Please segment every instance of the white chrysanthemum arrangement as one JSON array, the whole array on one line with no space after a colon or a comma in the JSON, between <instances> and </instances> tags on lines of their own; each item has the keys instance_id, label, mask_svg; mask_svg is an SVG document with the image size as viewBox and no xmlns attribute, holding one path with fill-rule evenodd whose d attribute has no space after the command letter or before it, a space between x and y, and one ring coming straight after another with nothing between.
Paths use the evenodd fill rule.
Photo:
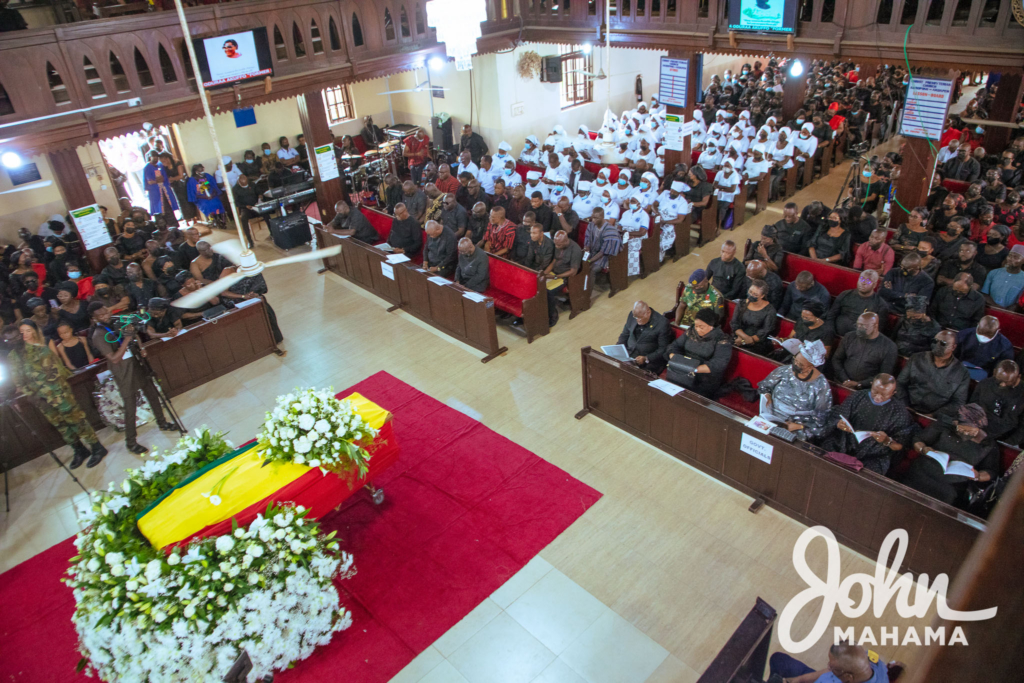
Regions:
<instances>
[{"instance_id":1,"label":"white chrysanthemum arrangement","mask_svg":"<svg viewBox=\"0 0 1024 683\"><path fill-rule=\"evenodd\" d=\"M261 457L271 461L281 461L305 465L337 474L352 473L356 478L365 475L368 469L368 454L360 444L370 444L377 434L353 408L349 401L336 399L332 390L303 389L280 397L273 411L269 412L258 438Z\"/></svg>"},{"instance_id":2,"label":"white chrysanthemum arrangement","mask_svg":"<svg viewBox=\"0 0 1024 683\"><path fill-rule=\"evenodd\" d=\"M78 631L83 658L79 665L107 681L220 681L243 649L249 653L253 666L252 677L261 676L309 656L317 646L328 643L334 633L351 626L351 614L341 605L332 578L352 571L352 556L340 550L333 533L324 536L300 505L271 506L245 528L234 525L231 534L200 539L167 552L152 547L137 528L137 515L196 471L233 450L229 442L205 428L183 438L174 451L150 458L142 468L130 470L121 487L113 485L93 496L93 508L83 520L90 525L74 541L79 551L64 581L73 589L77 605L72 619Z\"/></svg>"}]
</instances>

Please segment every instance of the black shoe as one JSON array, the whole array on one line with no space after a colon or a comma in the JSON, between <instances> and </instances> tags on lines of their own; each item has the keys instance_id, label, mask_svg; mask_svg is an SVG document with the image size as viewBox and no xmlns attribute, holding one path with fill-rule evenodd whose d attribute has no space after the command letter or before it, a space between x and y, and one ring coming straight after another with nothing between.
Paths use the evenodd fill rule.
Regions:
<instances>
[{"instance_id":1,"label":"black shoe","mask_svg":"<svg viewBox=\"0 0 1024 683\"><path fill-rule=\"evenodd\" d=\"M73 457L69 465L69 469L75 469L81 466L84 461L90 456L90 452L84 444L79 440L72 444L73 452Z\"/></svg>"},{"instance_id":2,"label":"black shoe","mask_svg":"<svg viewBox=\"0 0 1024 683\"><path fill-rule=\"evenodd\" d=\"M180 431L177 425L172 422L163 422L158 424L160 430L165 431Z\"/></svg>"},{"instance_id":3,"label":"black shoe","mask_svg":"<svg viewBox=\"0 0 1024 683\"><path fill-rule=\"evenodd\" d=\"M97 442L92 448L92 454L85 466L88 468L92 468L99 464L104 458L108 452L106 448L101 443Z\"/></svg>"},{"instance_id":4,"label":"black shoe","mask_svg":"<svg viewBox=\"0 0 1024 683\"><path fill-rule=\"evenodd\" d=\"M140 455L144 454L148 452L148 448L136 442L137 443L126 443L127 450L134 454Z\"/></svg>"}]
</instances>

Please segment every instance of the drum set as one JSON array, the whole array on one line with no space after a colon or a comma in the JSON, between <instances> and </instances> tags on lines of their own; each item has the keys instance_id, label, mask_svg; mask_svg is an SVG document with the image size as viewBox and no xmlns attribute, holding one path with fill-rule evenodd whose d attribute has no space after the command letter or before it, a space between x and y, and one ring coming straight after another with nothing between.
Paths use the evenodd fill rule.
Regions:
<instances>
[{"instance_id":1,"label":"drum set","mask_svg":"<svg viewBox=\"0 0 1024 683\"><path fill-rule=\"evenodd\" d=\"M339 156L351 192L357 193L362 191L367 182L375 184L381 183L387 173L398 174L405 163L402 153L401 141L396 139L380 144L375 150L369 150L364 154L346 154Z\"/></svg>"}]
</instances>

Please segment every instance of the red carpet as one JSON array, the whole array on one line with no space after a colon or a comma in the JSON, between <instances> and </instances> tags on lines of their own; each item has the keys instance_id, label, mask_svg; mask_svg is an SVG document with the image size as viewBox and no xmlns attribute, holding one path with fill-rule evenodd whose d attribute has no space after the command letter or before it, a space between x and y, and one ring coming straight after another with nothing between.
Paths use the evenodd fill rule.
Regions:
<instances>
[{"instance_id":1,"label":"red carpet","mask_svg":"<svg viewBox=\"0 0 1024 683\"><path fill-rule=\"evenodd\" d=\"M324 531L336 530L355 559L358 575L339 584L344 602L353 611L354 625L293 669L275 677L282 682L386 681L493 592L599 499L601 494L513 442L382 371L345 391L357 391L393 413L402 456L375 483L386 491L386 503L376 508L365 493L354 496L345 508L322 519ZM96 680L75 673L77 637L70 620L74 603L70 590L59 581L75 549L70 538L0 576L0 681L35 683Z\"/></svg>"}]
</instances>

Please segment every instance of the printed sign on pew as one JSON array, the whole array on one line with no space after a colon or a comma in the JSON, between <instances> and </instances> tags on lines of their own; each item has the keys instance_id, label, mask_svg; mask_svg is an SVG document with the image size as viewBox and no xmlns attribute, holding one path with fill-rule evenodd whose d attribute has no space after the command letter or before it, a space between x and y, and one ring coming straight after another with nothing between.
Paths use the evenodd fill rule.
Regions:
<instances>
[{"instance_id":1,"label":"printed sign on pew","mask_svg":"<svg viewBox=\"0 0 1024 683\"><path fill-rule=\"evenodd\" d=\"M744 432L741 439L741 451L746 453L768 464L771 464L773 450L773 446Z\"/></svg>"}]
</instances>

